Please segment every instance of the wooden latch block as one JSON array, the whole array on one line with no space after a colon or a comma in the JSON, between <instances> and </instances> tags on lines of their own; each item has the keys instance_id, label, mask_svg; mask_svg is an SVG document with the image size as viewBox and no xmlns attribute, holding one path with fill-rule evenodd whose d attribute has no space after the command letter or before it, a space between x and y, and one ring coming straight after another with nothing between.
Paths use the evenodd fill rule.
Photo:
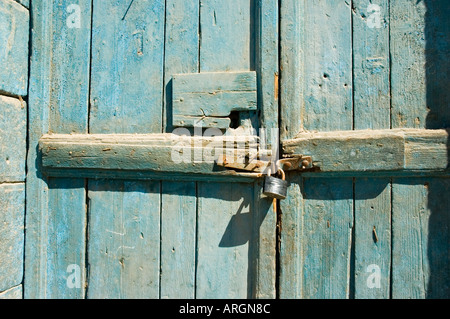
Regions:
<instances>
[{"instance_id":1,"label":"wooden latch block","mask_svg":"<svg viewBox=\"0 0 450 319\"><path fill-rule=\"evenodd\" d=\"M257 95L256 72L252 71L250 72L217 72L173 75L173 94L172 98L173 118L173 126L178 127L196 127L227 129L231 124L230 113L234 111L251 111L257 109Z\"/></svg>"}]
</instances>

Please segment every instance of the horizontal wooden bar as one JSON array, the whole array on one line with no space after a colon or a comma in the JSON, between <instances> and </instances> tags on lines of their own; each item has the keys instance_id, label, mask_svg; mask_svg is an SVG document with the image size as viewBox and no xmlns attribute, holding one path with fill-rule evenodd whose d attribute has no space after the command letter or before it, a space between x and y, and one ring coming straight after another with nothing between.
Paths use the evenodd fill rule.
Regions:
<instances>
[{"instance_id":1,"label":"horizontal wooden bar","mask_svg":"<svg viewBox=\"0 0 450 319\"><path fill-rule=\"evenodd\" d=\"M100 178L121 179L135 179L227 181L252 182L263 175L258 173L239 172L219 166L216 162L218 158L230 151L236 153L244 153L250 150L257 150L257 136L220 136L214 137L192 136L183 136L172 134L50 134L42 137L39 141L39 148L42 159L42 169L47 176L60 177Z\"/></svg>"},{"instance_id":2,"label":"horizontal wooden bar","mask_svg":"<svg viewBox=\"0 0 450 319\"><path fill-rule=\"evenodd\" d=\"M283 141L282 146L284 154L301 154L313 157L313 171L307 172L308 176L315 176L314 172L327 173L338 176L354 176L375 173L379 176L385 176L394 175L405 176L409 174L416 175L432 174L447 175L449 163L449 130L403 129L389 129L385 130L365 130L322 132L301 132L293 139Z\"/></svg>"}]
</instances>

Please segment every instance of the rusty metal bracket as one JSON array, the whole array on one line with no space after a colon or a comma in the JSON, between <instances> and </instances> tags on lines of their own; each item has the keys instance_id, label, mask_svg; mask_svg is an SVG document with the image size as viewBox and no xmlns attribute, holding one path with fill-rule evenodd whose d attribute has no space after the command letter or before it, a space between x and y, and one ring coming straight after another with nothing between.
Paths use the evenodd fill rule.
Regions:
<instances>
[{"instance_id":1,"label":"rusty metal bracket","mask_svg":"<svg viewBox=\"0 0 450 319\"><path fill-rule=\"evenodd\" d=\"M226 155L220 157L216 163L218 165L229 169L233 169L239 171L246 171L256 173L262 173L267 172L268 168L272 167L272 163L269 161L255 159L251 159L247 157L224 156ZM301 171L309 169L313 167L313 162L311 156L296 155L291 155L281 159L277 161L277 166L286 172L289 171Z\"/></svg>"},{"instance_id":2,"label":"rusty metal bracket","mask_svg":"<svg viewBox=\"0 0 450 319\"><path fill-rule=\"evenodd\" d=\"M291 155L283 158L278 161L279 166L285 171L296 171L294 170L300 171L312 168L313 167L312 162L313 164L312 158L311 156L297 155Z\"/></svg>"}]
</instances>

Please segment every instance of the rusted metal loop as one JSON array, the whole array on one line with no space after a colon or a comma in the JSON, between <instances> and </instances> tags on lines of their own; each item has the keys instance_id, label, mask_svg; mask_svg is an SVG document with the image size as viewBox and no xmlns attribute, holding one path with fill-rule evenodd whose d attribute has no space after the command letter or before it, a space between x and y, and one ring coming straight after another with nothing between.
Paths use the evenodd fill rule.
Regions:
<instances>
[{"instance_id":1,"label":"rusted metal loop","mask_svg":"<svg viewBox=\"0 0 450 319\"><path fill-rule=\"evenodd\" d=\"M281 176L282 180L285 180L285 173L283 169L281 168L279 168L278 171L279 174L281 171Z\"/></svg>"}]
</instances>

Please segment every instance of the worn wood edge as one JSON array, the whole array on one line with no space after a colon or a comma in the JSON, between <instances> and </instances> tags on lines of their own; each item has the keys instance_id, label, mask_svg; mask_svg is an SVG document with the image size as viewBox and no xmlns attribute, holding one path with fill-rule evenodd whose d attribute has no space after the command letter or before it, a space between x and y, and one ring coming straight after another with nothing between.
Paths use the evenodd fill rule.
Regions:
<instances>
[{"instance_id":1,"label":"worn wood edge","mask_svg":"<svg viewBox=\"0 0 450 319\"><path fill-rule=\"evenodd\" d=\"M34 21L31 36L32 40L30 48L28 103L29 128L26 185L25 241L23 295L25 299L42 298L47 298L47 289L45 280L47 269L47 251L46 242L48 229L47 225L48 217L48 188L46 180L41 179L41 173L36 161L38 155L37 148L39 137L49 130L49 92L51 72L49 67L50 63L52 36L52 27L46 17L52 16L53 11L50 3L39 2L31 7L30 18Z\"/></svg>"},{"instance_id":2,"label":"worn wood edge","mask_svg":"<svg viewBox=\"0 0 450 319\"><path fill-rule=\"evenodd\" d=\"M227 182L253 183L257 179L263 178L263 174L257 173L252 173L238 172L231 170L221 172L209 173L176 172L156 171L132 170L110 169L109 170L82 168L67 168L63 169L59 168L47 168L44 172L45 176L50 177L64 177L98 179L136 180L145 180L180 181Z\"/></svg>"},{"instance_id":3,"label":"worn wood edge","mask_svg":"<svg viewBox=\"0 0 450 319\"><path fill-rule=\"evenodd\" d=\"M195 73L173 74L172 78L174 81L174 94L194 93L210 93L211 91L220 92L243 92L247 91L252 92L256 92L256 71L229 71L227 72L209 72Z\"/></svg>"},{"instance_id":4,"label":"worn wood edge","mask_svg":"<svg viewBox=\"0 0 450 319\"><path fill-rule=\"evenodd\" d=\"M323 132L302 132L293 139L282 141L284 154L300 154L312 156L316 172L341 174L345 172L352 174L380 172L379 176L393 172L400 175L406 174L426 174L436 172L441 172L448 176L448 154L449 150L448 141L449 131L444 129L438 130L412 129L387 129L385 130L366 130ZM357 156L365 149L372 149L367 154L375 152L376 156Z\"/></svg>"},{"instance_id":5,"label":"worn wood edge","mask_svg":"<svg viewBox=\"0 0 450 319\"><path fill-rule=\"evenodd\" d=\"M180 143L188 143L193 146L199 143L203 146L216 142L218 143L223 142L240 142L257 143L259 139L257 136L251 135L234 135L212 136L197 136L179 135L171 133L157 133L155 134L45 134L39 139L40 143L75 143L77 144L88 143L126 145L157 145L161 146L174 145Z\"/></svg>"},{"instance_id":6,"label":"worn wood edge","mask_svg":"<svg viewBox=\"0 0 450 319\"><path fill-rule=\"evenodd\" d=\"M4 291L1 291L0 294L0 299L23 299L23 291L22 284L18 284L20 285L15 286Z\"/></svg>"}]
</instances>

